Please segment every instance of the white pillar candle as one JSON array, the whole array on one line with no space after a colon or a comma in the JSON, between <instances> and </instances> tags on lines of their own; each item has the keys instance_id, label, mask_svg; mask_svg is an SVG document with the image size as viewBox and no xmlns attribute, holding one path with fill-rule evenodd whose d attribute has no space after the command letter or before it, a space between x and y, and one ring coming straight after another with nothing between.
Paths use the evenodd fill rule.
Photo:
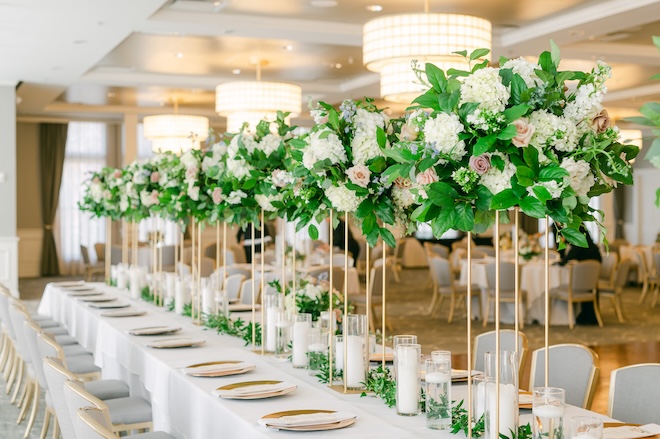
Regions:
<instances>
[{"instance_id":1,"label":"white pillar candle","mask_svg":"<svg viewBox=\"0 0 660 439\"><path fill-rule=\"evenodd\" d=\"M138 267L140 266L136 267L138 274L139 285L140 289L141 289L148 285L147 276L147 272L145 268L143 267Z\"/></svg>"},{"instance_id":2,"label":"white pillar candle","mask_svg":"<svg viewBox=\"0 0 660 439\"><path fill-rule=\"evenodd\" d=\"M558 418L563 416L564 412L564 407L554 405L546 404L547 405L542 405L534 407L532 412L536 416L540 418L547 418L545 419L554 418Z\"/></svg>"},{"instance_id":3,"label":"white pillar candle","mask_svg":"<svg viewBox=\"0 0 660 439\"><path fill-rule=\"evenodd\" d=\"M308 337L310 326L309 322L305 321L295 321L293 328L293 342L292 363L293 367L305 367L307 363Z\"/></svg>"},{"instance_id":4,"label":"white pillar candle","mask_svg":"<svg viewBox=\"0 0 660 439\"><path fill-rule=\"evenodd\" d=\"M172 273L167 273L166 278L166 289L165 294L166 294L165 298L173 298L175 294L175 288L176 276Z\"/></svg>"},{"instance_id":5,"label":"white pillar candle","mask_svg":"<svg viewBox=\"0 0 660 439\"><path fill-rule=\"evenodd\" d=\"M345 336L345 342L347 343L346 356L346 366L345 377L347 387L354 388L359 388L363 387L366 379L366 368L364 350L364 342L361 336L354 335ZM342 352L343 350L343 342L342 344ZM344 363L343 358L342 359L342 363Z\"/></svg>"},{"instance_id":6,"label":"white pillar candle","mask_svg":"<svg viewBox=\"0 0 660 439\"><path fill-rule=\"evenodd\" d=\"M500 384L499 407L499 433L509 437L511 431L515 431L516 419L518 415L517 409L517 402L518 394L513 384ZM497 438L500 436L495 434L496 424L494 417L497 409L496 399L496 390L495 383L488 383L486 391L487 408L494 418L490 425L490 438Z\"/></svg>"},{"instance_id":7,"label":"white pillar candle","mask_svg":"<svg viewBox=\"0 0 660 439\"><path fill-rule=\"evenodd\" d=\"M335 357L335 365L336 370L340 372L343 371L344 363L344 345L343 341L336 341Z\"/></svg>"},{"instance_id":8,"label":"white pillar candle","mask_svg":"<svg viewBox=\"0 0 660 439\"><path fill-rule=\"evenodd\" d=\"M412 349L407 349L398 351L396 356L397 368L396 374L397 408L397 413L408 414L416 414L420 412L419 403L420 394L419 371L419 358L416 350Z\"/></svg>"},{"instance_id":9,"label":"white pillar candle","mask_svg":"<svg viewBox=\"0 0 660 439\"><path fill-rule=\"evenodd\" d=\"M184 282L180 279L175 280L175 294L174 299L175 307L174 309L176 314L182 315L184 310L185 299Z\"/></svg>"},{"instance_id":10,"label":"white pillar candle","mask_svg":"<svg viewBox=\"0 0 660 439\"><path fill-rule=\"evenodd\" d=\"M202 288L202 312L206 314L213 314L215 306L215 296L213 291L209 286Z\"/></svg>"},{"instance_id":11,"label":"white pillar candle","mask_svg":"<svg viewBox=\"0 0 660 439\"><path fill-rule=\"evenodd\" d=\"M131 268L129 273L130 281L130 295L131 299L139 299L141 296L141 289L140 284L139 273L136 268Z\"/></svg>"},{"instance_id":12,"label":"white pillar candle","mask_svg":"<svg viewBox=\"0 0 660 439\"><path fill-rule=\"evenodd\" d=\"M278 307L270 307L266 309L266 331L265 350L273 353L276 349L276 333L277 329L276 326Z\"/></svg>"},{"instance_id":13,"label":"white pillar candle","mask_svg":"<svg viewBox=\"0 0 660 439\"><path fill-rule=\"evenodd\" d=\"M129 279L128 278L128 274L124 268L122 267L118 267L117 274L117 287L121 289L126 289L128 284Z\"/></svg>"},{"instance_id":14,"label":"white pillar candle","mask_svg":"<svg viewBox=\"0 0 660 439\"><path fill-rule=\"evenodd\" d=\"M441 384L449 382L451 379L451 375L446 373L440 372L433 372L425 375L425 381L428 383Z\"/></svg>"}]
</instances>

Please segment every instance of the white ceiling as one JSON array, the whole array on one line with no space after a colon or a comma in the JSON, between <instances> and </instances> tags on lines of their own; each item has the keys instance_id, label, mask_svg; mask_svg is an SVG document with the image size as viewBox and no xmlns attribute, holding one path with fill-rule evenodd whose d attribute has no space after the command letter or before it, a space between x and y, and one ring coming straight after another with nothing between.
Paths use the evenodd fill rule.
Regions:
<instances>
[{"instance_id":1,"label":"white ceiling","mask_svg":"<svg viewBox=\"0 0 660 439\"><path fill-rule=\"evenodd\" d=\"M0 83L23 81L18 90L21 102L17 107L19 118L121 119L125 113L145 115L172 111L171 102L178 101L183 112L210 116L214 125L221 126L223 119L214 113L214 90L218 83L256 78L256 60L263 60L262 79L299 83L304 96L336 103L344 98L379 97L378 76L362 67L362 24L379 15L423 11L424 0L336 0L336 7L316 7L313 0L0 0ZM651 35L660 35L660 0L430 0L430 12L464 13L490 19L494 29L492 58L537 55L548 48L550 37L560 45L566 68L588 69L597 58L613 64L614 78L609 82L608 109L618 117L628 116L648 100L660 100L660 82L648 79L660 71L660 55L652 44ZM382 12L367 11L367 5L382 5Z\"/></svg>"}]
</instances>

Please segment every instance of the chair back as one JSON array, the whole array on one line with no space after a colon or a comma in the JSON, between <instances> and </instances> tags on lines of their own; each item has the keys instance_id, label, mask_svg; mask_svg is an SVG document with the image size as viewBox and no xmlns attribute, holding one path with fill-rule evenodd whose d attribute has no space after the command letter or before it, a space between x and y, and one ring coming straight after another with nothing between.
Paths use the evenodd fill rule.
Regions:
<instances>
[{"instance_id":1,"label":"chair back","mask_svg":"<svg viewBox=\"0 0 660 439\"><path fill-rule=\"evenodd\" d=\"M242 304L248 305L252 304L253 291L252 288L252 281L253 280L249 279L242 282L239 297L239 302ZM254 284L255 292L254 290L255 298L255 303L258 303L260 298L260 284L256 278Z\"/></svg>"},{"instance_id":2,"label":"chair back","mask_svg":"<svg viewBox=\"0 0 660 439\"><path fill-rule=\"evenodd\" d=\"M9 316L10 299L11 295L4 289L0 289L0 322L2 322L11 340L15 342L15 336L11 319Z\"/></svg>"},{"instance_id":3,"label":"chair back","mask_svg":"<svg viewBox=\"0 0 660 439\"><path fill-rule=\"evenodd\" d=\"M480 253L484 253L488 256L493 257L495 256L495 250L494 246L484 245L478 245L474 247L474 250L480 252Z\"/></svg>"},{"instance_id":4,"label":"chair back","mask_svg":"<svg viewBox=\"0 0 660 439\"><path fill-rule=\"evenodd\" d=\"M344 266L332 266L332 272L333 276L332 280L333 288L340 292L343 292L344 282ZM309 271L308 275L317 279L330 281L330 266L324 265Z\"/></svg>"},{"instance_id":5,"label":"chair back","mask_svg":"<svg viewBox=\"0 0 660 439\"><path fill-rule=\"evenodd\" d=\"M448 247L441 244L435 243L425 242L424 247L426 250L428 258L435 256L439 256L445 259L449 259L450 250Z\"/></svg>"},{"instance_id":6,"label":"chair back","mask_svg":"<svg viewBox=\"0 0 660 439\"><path fill-rule=\"evenodd\" d=\"M29 318L23 309L18 304L12 304L9 308L10 325L12 325L16 340L15 347L16 350L25 363L30 363L32 362L30 354L27 349L27 345L23 323Z\"/></svg>"},{"instance_id":7,"label":"chair back","mask_svg":"<svg viewBox=\"0 0 660 439\"><path fill-rule=\"evenodd\" d=\"M494 352L496 348L496 339L497 335L496 331L490 331L480 334L475 337L475 351L472 363L474 370L485 372L485 352ZM529 349L528 344L528 340L525 334L519 331L518 334L518 352L519 372L518 376L519 382L522 377L524 372L523 368L525 364ZM515 330L503 329L500 332L500 349L503 351L516 351L515 334Z\"/></svg>"},{"instance_id":8,"label":"chair back","mask_svg":"<svg viewBox=\"0 0 660 439\"><path fill-rule=\"evenodd\" d=\"M117 437L112 430L112 425L107 425L107 421L102 411L96 408L88 407L77 409L76 415L78 418L78 428L84 435L84 439L116 439Z\"/></svg>"},{"instance_id":9,"label":"chair back","mask_svg":"<svg viewBox=\"0 0 660 439\"><path fill-rule=\"evenodd\" d=\"M593 260L584 260L570 265L571 272L570 273L571 278L570 283L573 293L588 292L595 291L598 285L598 281L600 273L600 262Z\"/></svg>"},{"instance_id":10,"label":"chair back","mask_svg":"<svg viewBox=\"0 0 660 439\"><path fill-rule=\"evenodd\" d=\"M88 438L87 432L81 424L77 415L78 409L86 407L93 407L103 412L108 424L111 424L109 411L105 403L88 392L80 381L66 380L63 386L64 400L77 438Z\"/></svg>"},{"instance_id":11,"label":"chair back","mask_svg":"<svg viewBox=\"0 0 660 439\"><path fill-rule=\"evenodd\" d=\"M618 261L618 254L611 252L604 256L603 255L600 273L600 279L608 281L612 281L614 277L615 272Z\"/></svg>"},{"instance_id":12,"label":"chair back","mask_svg":"<svg viewBox=\"0 0 660 439\"><path fill-rule=\"evenodd\" d=\"M91 261L89 255L88 249L86 246L82 245L80 245L81 256L84 264L88 266L91 265Z\"/></svg>"},{"instance_id":13,"label":"chair back","mask_svg":"<svg viewBox=\"0 0 660 439\"><path fill-rule=\"evenodd\" d=\"M175 258L176 252L176 245L166 245L162 247L162 263L163 267L173 267L176 262Z\"/></svg>"},{"instance_id":14,"label":"chair back","mask_svg":"<svg viewBox=\"0 0 660 439\"><path fill-rule=\"evenodd\" d=\"M628 366L617 369L611 372L607 415L623 422L639 424L660 423L660 363L649 363Z\"/></svg>"},{"instance_id":15,"label":"chair back","mask_svg":"<svg viewBox=\"0 0 660 439\"><path fill-rule=\"evenodd\" d=\"M252 276L251 270L245 269L240 267L228 266L226 270L227 274L227 276L230 276L236 274L242 274L245 278L246 279L250 279Z\"/></svg>"},{"instance_id":16,"label":"chair back","mask_svg":"<svg viewBox=\"0 0 660 439\"><path fill-rule=\"evenodd\" d=\"M515 264L507 261L500 261L500 273L499 277L500 289L501 292L511 292L515 290ZM494 294L496 286L496 271L497 265L493 262L486 264L486 275L489 294Z\"/></svg>"},{"instance_id":17,"label":"chair back","mask_svg":"<svg viewBox=\"0 0 660 439\"><path fill-rule=\"evenodd\" d=\"M96 254L96 258L98 263L102 263L105 262L105 243L95 243L94 245L94 249Z\"/></svg>"},{"instance_id":18,"label":"chair back","mask_svg":"<svg viewBox=\"0 0 660 439\"><path fill-rule=\"evenodd\" d=\"M372 297L372 301L376 298L380 299L382 294L383 286L383 270L385 270L385 283L389 285L392 281L394 276L392 266L388 264L383 265L382 264L371 269L370 286L370 296Z\"/></svg>"},{"instance_id":19,"label":"chair back","mask_svg":"<svg viewBox=\"0 0 660 439\"><path fill-rule=\"evenodd\" d=\"M637 264L638 276L638 282L643 282L648 279L648 267L646 262L646 258L643 251L639 248L635 248L634 253Z\"/></svg>"},{"instance_id":20,"label":"chair back","mask_svg":"<svg viewBox=\"0 0 660 439\"><path fill-rule=\"evenodd\" d=\"M563 388L566 392L566 403L587 409L591 407L600 370L598 355L588 347L577 344L560 344L549 347L549 386ZM532 353L532 357L529 389L545 386L545 348L539 348Z\"/></svg>"},{"instance_id":21,"label":"chair back","mask_svg":"<svg viewBox=\"0 0 660 439\"><path fill-rule=\"evenodd\" d=\"M43 361L43 370L58 421L63 439L76 439L76 436L71 416L66 403L64 393L64 384L67 380L78 381L75 375L64 367L63 363L58 359L50 358L45 358Z\"/></svg>"},{"instance_id":22,"label":"chair back","mask_svg":"<svg viewBox=\"0 0 660 439\"><path fill-rule=\"evenodd\" d=\"M245 250L244 246L242 246L237 244L233 244L228 248L232 251L233 255L233 259L235 263L246 263L247 261Z\"/></svg>"},{"instance_id":23,"label":"chair back","mask_svg":"<svg viewBox=\"0 0 660 439\"><path fill-rule=\"evenodd\" d=\"M446 287L451 287L452 281L452 277L450 264L448 260L438 256L434 256L429 258L429 266L433 282L438 289Z\"/></svg>"},{"instance_id":24,"label":"chair back","mask_svg":"<svg viewBox=\"0 0 660 439\"><path fill-rule=\"evenodd\" d=\"M63 363L66 368L66 362L63 350L61 346L54 340L48 335L42 332L38 335L36 340L40 358L48 358L46 357L56 358L63 362Z\"/></svg>"},{"instance_id":25,"label":"chair back","mask_svg":"<svg viewBox=\"0 0 660 439\"><path fill-rule=\"evenodd\" d=\"M629 273L631 269L633 263L630 259L626 258L619 263L617 267L616 274L614 281L615 291L620 292L623 290L628 280Z\"/></svg>"},{"instance_id":26,"label":"chair back","mask_svg":"<svg viewBox=\"0 0 660 439\"><path fill-rule=\"evenodd\" d=\"M548 252L549 254L549 261L554 262L559 261L561 260L561 256L559 252L555 250L551 249L550 248Z\"/></svg>"},{"instance_id":27,"label":"chair back","mask_svg":"<svg viewBox=\"0 0 660 439\"><path fill-rule=\"evenodd\" d=\"M354 263L354 258L349 255L349 256L346 255L342 253L338 253L340 254L333 254L333 259L332 257L333 265L333 266L340 267L344 268L345 264L345 261L347 261L349 267L353 267Z\"/></svg>"},{"instance_id":28,"label":"chair back","mask_svg":"<svg viewBox=\"0 0 660 439\"><path fill-rule=\"evenodd\" d=\"M37 339L43 332L40 327L30 320L26 320L24 323L24 330L27 346L32 362L35 374L40 386L45 389L48 389L46 378L44 374L43 363L43 358L38 347Z\"/></svg>"},{"instance_id":29,"label":"chair back","mask_svg":"<svg viewBox=\"0 0 660 439\"><path fill-rule=\"evenodd\" d=\"M225 287L227 294L228 299L235 299L239 297L241 286L246 277L242 274L234 274L229 276L225 280Z\"/></svg>"}]
</instances>

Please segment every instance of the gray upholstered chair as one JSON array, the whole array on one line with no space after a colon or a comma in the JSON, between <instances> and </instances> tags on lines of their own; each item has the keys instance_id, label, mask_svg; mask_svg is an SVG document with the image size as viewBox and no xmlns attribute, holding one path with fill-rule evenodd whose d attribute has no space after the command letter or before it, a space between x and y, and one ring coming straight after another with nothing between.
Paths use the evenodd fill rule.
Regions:
<instances>
[{"instance_id":1,"label":"gray upholstered chair","mask_svg":"<svg viewBox=\"0 0 660 439\"><path fill-rule=\"evenodd\" d=\"M599 283L599 292L600 296L599 299L609 298L614 308L620 323L624 323L623 302L621 298L625 286L627 282L629 273L632 265L632 261L626 258L619 263L614 274L611 286L605 287L601 287Z\"/></svg>"},{"instance_id":2,"label":"gray upholstered chair","mask_svg":"<svg viewBox=\"0 0 660 439\"><path fill-rule=\"evenodd\" d=\"M575 323L573 303L592 302L599 327L603 327L603 324L598 305L597 296L598 283L601 265L599 261L593 260L585 260L575 263L567 264L569 270L569 280L567 285L562 285L550 291L551 300L558 300L567 302L569 326L572 330Z\"/></svg>"},{"instance_id":3,"label":"gray upholstered chair","mask_svg":"<svg viewBox=\"0 0 660 439\"><path fill-rule=\"evenodd\" d=\"M660 251L655 251L653 254L653 260L655 269L653 276L649 279L652 281L654 288L653 298L652 303L652 307L655 307L657 303L660 290Z\"/></svg>"},{"instance_id":4,"label":"gray upholstered chair","mask_svg":"<svg viewBox=\"0 0 660 439\"><path fill-rule=\"evenodd\" d=\"M514 263L506 261L500 261L499 288L500 286L499 298L500 303L515 303L515 287L516 281L515 272L516 268ZM487 327L491 304L496 305L496 262L486 264L486 275L488 287L487 290L487 300L484 314L482 314L483 322L483 327ZM526 299L527 295L525 291L519 290L519 306L517 311L519 318L520 327L524 328L524 311L526 308Z\"/></svg>"},{"instance_id":5,"label":"gray upholstered chair","mask_svg":"<svg viewBox=\"0 0 660 439\"><path fill-rule=\"evenodd\" d=\"M655 423L660 425L660 363L648 363L628 366L617 369L611 372L607 415L622 422L642 424Z\"/></svg>"},{"instance_id":6,"label":"gray upholstered chair","mask_svg":"<svg viewBox=\"0 0 660 439\"><path fill-rule=\"evenodd\" d=\"M85 434L80 431L77 422L77 413L78 409L86 407L93 407L98 409L105 413L108 421L112 427L112 431L116 433L121 432L126 432L132 430L151 430L152 426L152 410L150 404L144 399L137 397L131 397L117 398L103 401L93 395L87 390L82 382L66 380L63 387L64 398L77 438L89 438Z\"/></svg>"},{"instance_id":7,"label":"gray upholstered chair","mask_svg":"<svg viewBox=\"0 0 660 439\"><path fill-rule=\"evenodd\" d=\"M85 439L116 439L116 435L112 430L112 425L109 421L107 413L97 408L88 407L78 409L75 421L76 429ZM133 439L173 439L172 435L162 432L151 432L129 436Z\"/></svg>"},{"instance_id":8,"label":"gray upholstered chair","mask_svg":"<svg viewBox=\"0 0 660 439\"><path fill-rule=\"evenodd\" d=\"M474 351L472 363L472 369L483 372L485 371L485 352L495 352L496 348L496 331L490 331L477 335L474 340ZM524 373L524 368L529 349L528 340L525 334L519 331L518 334L518 349L519 371L518 378L520 383ZM515 334L515 330L503 329L500 332L500 350L516 352Z\"/></svg>"},{"instance_id":9,"label":"gray upholstered chair","mask_svg":"<svg viewBox=\"0 0 660 439\"><path fill-rule=\"evenodd\" d=\"M601 268L599 276L599 281L598 285L599 291L606 290L613 290L615 281L616 270L618 263L618 254L612 252L602 257Z\"/></svg>"},{"instance_id":10,"label":"gray upholstered chair","mask_svg":"<svg viewBox=\"0 0 660 439\"><path fill-rule=\"evenodd\" d=\"M433 316L436 309L440 309L446 296L450 299L450 305L447 319L448 323L452 322L457 305L467 297L467 285L459 285L452 275L451 270L450 262L446 259L437 256L429 257L429 267L433 284L433 295L428 314ZM478 286L473 285L471 292L471 296L476 297L480 299L481 291ZM483 316L481 305L481 300L479 300L479 306L480 316Z\"/></svg>"},{"instance_id":11,"label":"gray upholstered chair","mask_svg":"<svg viewBox=\"0 0 660 439\"><path fill-rule=\"evenodd\" d=\"M93 280L96 275L104 276L105 272L105 263L92 263L90 257L89 252L87 247L83 245L80 245L81 255L83 261L85 273L85 280L89 282Z\"/></svg>"},{"instance_id":12,"label":"gray upholstered chair","mask_svg":"<svg viewBox=\"0 0 660 439\"><path fill-rule=\"evenodd\" d=\"M386 312L383 314L383 302L382 298L383 282L383 273L385 276L385 285L393 281L395 276L394 261L388 261L384 267L382 258L374 261L374 266L370 272L370 282L369 286L370 306L369 323L371 330L375 331L377 327L375 317L376 306L380 308L381 316L385 314L385 323L389 331L393 331ZM356 294L348 296L349 303L366 307L366 294Z\"/></svg>"},{"instance_id":13,"label":"gray upholstered chair","mask_svg":"<svg viewBox=\"0 0 660 439\"><path fill-rule=\"evenodd\" d=\"M428 258L435 256L439 256L445 259L448 259L450 254L450 250L447 246L437 243L425 242L424 245Z\"/></svg>"},{"instance_id":14,"label":"gray upholstered chair","mask_svg":"<svg viewBox=\"0 0 660 439\"><path fill-rule=\"evenodd\" d=\"M594 396L600 370L598 355L588 347L577 344L560 344L549 347L549 386L563 388L566 392L566 403L587 409L590 409ZM529 389L545 386L545 347L533 351L532 356Z\"/></svg>"}]
</instances>

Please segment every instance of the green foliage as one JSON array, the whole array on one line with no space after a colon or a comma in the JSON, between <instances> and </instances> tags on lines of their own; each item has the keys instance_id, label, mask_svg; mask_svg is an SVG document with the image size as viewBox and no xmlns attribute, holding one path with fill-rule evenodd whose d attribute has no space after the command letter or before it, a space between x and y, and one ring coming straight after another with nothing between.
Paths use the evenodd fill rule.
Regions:
<instances>
[{"instance_id":1,"label":"green foliage","mask_svg":"<svg viewBox=\"0 0 660 439\"><path fill-rule=\"evenodd\" d=\"M205 315L206 317L205 326L211 329L216 329L217 333L224 334L240 338L244 340L246 346L252 344L252 335L253 327L252 322L246 322L239 318L235 320L226 317L223 313ZM254 328L255 332L255 345L260 347L262 342L261 335L261 326L258 322Z\"/></svg>"},{"instance_id":2,"label":"green foliage","mask_svg":"<svg viewBox=\"0 0 660 439\"><path fill-rule=\"evenodd\" d=\"M396 403L396 383L389 368L381 364L375 369L371 369L368 374L365 391L360 395L363 397L367 396L368 392L372 393L381 398L387 407L394 407Z\"/></svg>"}]
</instances>

